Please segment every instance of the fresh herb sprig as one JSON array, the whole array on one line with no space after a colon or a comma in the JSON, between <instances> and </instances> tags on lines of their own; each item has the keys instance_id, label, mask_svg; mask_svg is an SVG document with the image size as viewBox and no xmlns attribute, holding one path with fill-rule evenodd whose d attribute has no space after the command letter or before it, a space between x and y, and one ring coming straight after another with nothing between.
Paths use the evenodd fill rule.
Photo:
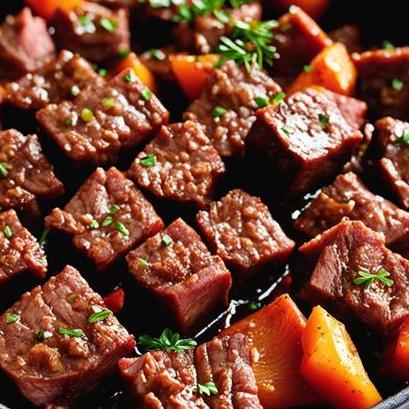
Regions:
<instances>
[{"instance_id":1,"label":"fresh herb sprig","mask_svg":"<svg viewBox=\"0 0 409 409\"><path fill-rule=\"evenodd\" d=\"M390 288L394 283L392 279L388 278L390 274L385 268L381 267L377 271L376 273L371 273L367 268L361 268L357 273L358 277L352 282L356 285L362 285L366 288L370 287L376 280Z\"/></svg>"},{"instance_id":2,"label":"fresh herb sprig","mask_svg":"<svg viewBox=\"0 0 409 409\"><path fill-rule=\"evenodd\" d=\"M395 138L396 142L400 143L401 144L406 147L409 147L409 132L407 132L401 131L403 132L399 135L395 134Z\"/></svg>"},{"instance_id":3,"label":"fresh herb sprig","mask_svg":"<svg viewBox=\"0 0 409 409\"><path fill-rule=\"evenodd\" d=\"M148 335L143 335L139 337L139 346L146 350L162 350L178 352L182 352L188 350L197 346L197 342L190 338L181 338L179 333L173 333L171 329L166 328L158 338L152 337Z\"/></svg>"},{"instance_id":4,"label":"fresh herb sprig","mask_svg":"<svg viewBox=\"0 0 409 409\"><path fill-rule=\"evenodd\" d=\"M216 395L218 394L218 390L214 382L208 382L204 384L200 384L200 382L197 386L197 390L200 395L205 395L209 397L212 395Z\"/></svg>"}]
</instances>

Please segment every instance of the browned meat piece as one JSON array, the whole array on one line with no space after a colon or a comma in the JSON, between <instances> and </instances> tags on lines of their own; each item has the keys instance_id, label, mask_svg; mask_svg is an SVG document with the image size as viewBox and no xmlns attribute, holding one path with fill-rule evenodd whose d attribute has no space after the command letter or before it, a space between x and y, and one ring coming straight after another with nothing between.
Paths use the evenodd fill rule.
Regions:
<instances>
[{"instance_id":1,"label":"browned meat piece","mask_svg":"<svg viewBox=\"0 0 409 409\"><path fill-rule=\"evenodd\" d=\"M268 102L282 89L263 71L255 67L249 74L245 69L232 62L228 62L219 69L214 70L208 78L204 95L192 103L185 114L185 119L195 120L205 126L206 134L222 157L237 156L243 155L245 142L249 129L256 118L255 113L259 106L257 102L259 98Z\"/></svg>"},{"instance_id":2,"label":"browned meat piece","mask_svg":"<svg viewBox=\"0 0 409 409\"><path fill-rule=\"evenodd\" d=\"M226 307L229 290L231 286L231 277L222 260L217 256L212 256L196 232L181 219L177 219L162 232L149 239L139 247L128 254L127 261L132 276L139 285L149 290L167 309L174 317L177 323L184 333L190 333L206 320L216 311Z\"/></svg>"},{"instance_id":3,"label":"browned meat piece","mask_svg":"<svg viewBox=\"0 0 409 409\"><path fill-rule=\"evenodd\" d=\"M37 241L27 229L22 226L14 210L5 211L0 213L0 285L8 281L18 275L27 272L33 273L40 278L44 278L47 271L47 260L44 252Z\"/></svg>"},{"instance_id":4,"label":"browned meat piece","mask_svg":"<svg viewBox=\"0 0 409 409\"><path fill-rule=\"evenodd\" d=\"M409 47L391 49L389 50L383 50L367 51L361 54L353 54L354 59L359 72L360 82L360 92L363 99L366 100L374 115L379 117L386 116L390 116L404 120L408 118L409 112Z\"/></svg>"},{"instance_id":5,"label":"browned meat piece","mask_svg":"<svg viewBox=\"0 0 409 409\"><path fill-rule=\"evenodd\" d=\"M131 70L127 69L105 84L96 83L91 85L79 93L73 101L65 101L59 104L51 104L37 113L37 119L41 125L69 159L84 164L102 164L115 162L121 150L138 145L145 140L147 136L158 130L162 125L168 122L169 114L157 98L151 91L147 89Z\"/></svg>"},{"instance_id":6,"label":"browned meat piece","mask_svg":"<svg viewBox=\"0 0 409 409\"><path fill-rule=\"evenodd\" d=\"M173 46L163 48L159 49L152 49L147 51L143 53L138 56L143 64L153 73L155 77L161 80L168 82L176 81L176 78L173 72L171 65L170 56L175 55L175 50Z\"/></svg>"},{"instance_id":7,"label":"browned meat piece","mask_svg":"<svg viewBox=\"0 0 409 409\"><path fill-rule=\"evenodd\" d=\"M162 128L158 135L145 148L136 158L129 171L130 177L143 187L147 189L159 197L196 205L202 207L209 203L216 180L225 172L225 167L219 155L204 133L201 126L197 122L187 121L183 123L173 124Z\"/></svg>"},{"instance_id":8,"label":"browned meat piece","mask_svg":"<svg viewBox=\"0 0 409 409\"><path fill-rule=\"evenodd\" d=\"M200 211L196 217L198 225L203 234L213 250L221 257L226 264L234 270L247 275L268 263L286 261L294 249L295 243L287 237L279 225L272 217L266 205L257 197L251 196L241 190L234 190L219 201L211 203L209 211Z\"/></svg>"},{"instance_id":9,"label":"browned meat piece","mask_svg":"<svg viewBox=\"0 0 409 409\"><path fill-rule=\"evenodd\" d=\"M308 282L303 290L303 297L314 305L319 304L324 305L343 319L353 318L362 322L371 328L384 331L399 324L403 318L409 315L409 261L386 248L383 235L372 230L359 221L343 221L300 247L300 253L305 259L303 266L307 266L311 274ZM354 282L364 274L376 275L383 272L382 268L386 274L386 279L392 280L390 287L383 281L371 277L362 284Z\"/></svg>"},{"instance_id":10,"label":"browned meat piece","mask_svg":"<svg viewBox=\"0 0 409 409\"><path fill-rule=\"evenodd\" d=\"M0 27L0 78L14 79L28 72L35 70L54 54L54 45L48 32L46 22L42 19L38 17L33 17L29 8L24 8L17 17L8 16L5 21Z\"/></svg>"},{"instance_id":11,"label":"browned meat piece","mask_svg":"<svg viewBox=\"0 0 409 409\"><path fill-rule=\"evenodd\" d=\"M74 245L88 256L96 265L98 270L106 269L131 249L159 231L163 228L163 223L152 206L130 180L114 167L106 171L99 167L85 182L74 196L63 209L55 208L46 219L46 225L51 228L63 231L72 236Z\"/></svg>"},{"instance_id":12,"label":"browned meat piece","mask_svg":"<svg viewBox=\"0 0 409 409\"><path fill-rule=\"evenodd\" d=\"M334 183L323 188L319 194L303 211L295 222L295 227L308 237L312 238L340 222L344 219L359 220L373 230L384 233L386 245L395 245L407 241L409 237L409 213L400 209L392 203L380 196L371 193L354 173L351 172L337 177Z\"/></svg>"},{"instance_id":13,"label":"browned meat piece","mask_svg":"<svg viewBox=\"0 0 409 409\"><path fill-rule=\"evenodd\" d=\"M0 132L0 205L2 209L14 209L20 211L26 212L34 209L38 210L37 199L53 199L63 194L64 188L62 184L54 174L52 166L43 155L41 146L36 135L29 135L26 137L16 130L8 130Z\"/></svg>"},{"instance_id":14,"label":"browned meat piece","mask_svg":"<svg viewBox=\"0 0 409 409\"><path fill-rule=\"evenodd\" d=\"M37 110L45 107L51 103L59 103L64 100L72 99L87 86L90 84L104 84L103 80L93 69L91 65L84 59L78 55L74 55L72 52L64 50L59 55L59 56L37 70L24 76L18 80L7 84L5 88L5 102L22 109Z\"/></svg>"},{"instance_id":15,"label":"browned meat piece","mask_svg":"<svg viewBox=\"0 0 409 409\"><path fill-rule=\"evenodd\" d=\"M360 28L356 25L352 24L348 24L340 27L337 29L329 33L329 36L333 42L339 42L343 43L346 47L349 53L358 52L362 52L361 33Z\"/></svg>"},{"instance_id":16,"label":"browned meat piece","mask_svg":"<svg viewBox=\"0 0 409 409\"><path fill-rule=\"evenodd\" d=\"M51 279L41 287L37 287L27 293L0 317L0 367L16 384L24 395L34 404L42 407L61 398L67 399L93 388L108 374L114 370L119 359L132 353L135 343L133 338L109 311L105 309L102 298L90 288L87 283L73 267L67 266L61 273ZM99 316L99 321L93 320Z\"/></svg>"},{"instance_id":17,"label":"browned meat piece","mask_svg":"<svg viewBox=\"0 0 409 409\"><path fill-rule=\"evenodd\" d=\"M117 57L119 51L130 48L130 35L128 23L128 13L126 9L112 10L97 4L88 2L84 2L73 11L65 11L58 8L54 15L51 23L55 28L55 40L59 49L67 49L78 53L85 58L95 62L102 62L111 58Z\"/></svg>"},{"instance_id":18,"label":"browned meat piece","mask_svg":"<svg viewBox=\"0 0 409 409\"><path fill-rule=\"evenodd\" d=\"M255 150L269 159L273 170L279 175L283 182L287 182L287 193L291 195L306 193L335 174L349 158L353 150L363 138L362 133L348 124L335 103L329 91L324 92L318 89L307 89L290 96L277 105L260 109L257 113L257 119L250 131L248 137L248 143Z\"/></svg>"}]
</instances>

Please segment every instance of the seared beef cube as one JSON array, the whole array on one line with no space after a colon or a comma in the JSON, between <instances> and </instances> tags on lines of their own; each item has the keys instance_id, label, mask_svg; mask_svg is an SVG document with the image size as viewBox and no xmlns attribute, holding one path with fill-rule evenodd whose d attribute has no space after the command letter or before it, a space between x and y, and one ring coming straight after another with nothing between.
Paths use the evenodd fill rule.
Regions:
<instances>
[{"instance_id":1,"label":"seared beef cube","mask_svg":"<svg viewBox=\"0 0 409 409\"><path fill-rule=\"evenodd\" d=\"M225 172L223 161L204 133L202 128L197 122L187 121L183 123L173 124L162 128L158 135L145 148L136 158L129 171L130 177L140 185L161 198L166 198L203 207L210 202L211 195L217 178Z\"/></svg>"},{"instance_id":2,"label":"seared beef cube","mask_svg":"<svg viewBox=\"0 0 409 409\"><path fill-rule=\"evenodd\" d=\"M52 23L55 28L55 37L57 46L61 49L67 49L78 53L85 58L95 62L102 62L111 58L117 57L119 51L130 48L130 36L128 24L128 13L126 9L112 10L94 3L84 2L74 10L68 11L58 8L53 17Z\"/></svg>"},{"instance_id":3,"label":"seared beef cube","mask_svg":"<svg viewBox=\"0 0 409 409\"><path fill-rule=\"evenodd\" d=\"M379 117L386 116L390 116L405 120L409 115L409 47L402 48L375 50L353 55L357 66L360 79L360 92L363 98L368 102L373 114Z\"/></svg>"},{"instance_id":4,"label":"seared beef cube","mask_svg":"<svg viewBox=\"0 0 409 409\"><path fill-rule=\"evenodd\" d=\"M29 8L25 8L16 16L8 16L5 21L0 27L0 78L14 79L41 66L45 61L53 56L54 52L54 45L48 32L46 22L41 18L33 16Z\"/></svg>"},{"instance_id":5,"label":"seared beef cube","mask_svg":"<svg viewBox=\"0 0 409 409\"><path fill-rule=\"evenodd\" d=\"M305 258L304 266L310 266L311 274L307 283L303 290L303 296L314 305L318 304L325 305L344 319L354 318L362 322L371 328L383 331L395 326L405 317L409 315L409 261L386 248L383 235L372 230L359 221L343 221L299 248L300 252ZM375 277L383 277L381 280ZM365 279L363 282L357 279Z\"/></svg>"},{"instance_id":6,"label":"seared beef cube","mask_svg":"<svg viewBox=\"0 0 409 409\"><path fill-rule=\"evenodd\" d=\"M359 26L353 24L349 24L340 27L330 32L329 35L333 42L339 42L343 43L346 47L349 53L358 52L362 51L361 32Z\"/></svg>"},{"instance_id":7,"label":"seared beef cube","mask_svg":"<svg viewBox=\"0 0 409 409\"><path fill-rule=\"evenodd\" d=\"M29 135L26 137L16 130L8 130L0 132L0 205L2 209L14 209L20 211L27 212L34 209L38 211L38 206L37 199L53 199L63 194L64 188L62 184L54 174L52 165L48 162L42 152L42 148L36 135Z\"/></svg>"},{"instance_id":8,"label":"seared beef cube","mask_svg":"<svg viewBox=\"0 0 409 409\"><path fill-rule=\"evenodd\" d=\"M37 241L27 229L22 226L14 210L5 211L0 213L0 285L8 281L21 273L30 272L41 278L45 277L47 269L47 260L44 252Z\"/></svg>"},{"instance_id":9,"label":"seared beef cube","mask_svg":"<svg viewBox=\"0 0 409 409\"><path fill-rule=\"evenodd\" d=\"M127 261L131 275L139 285L145 288L163 304L172 315L183 332L188 333L197 328L204 320L208 320L210 314L227 306L228 293L231 286L231 276L221 259L217 256L212 256L196 232L181 219L177 219L162 232L151 238L127 255Z\"/></svg>"},{"instance_id":10,"label":"seared beef cube","mask_svg":"<svg viewBox=\"0 0 409 409\"><path fill-rule=\"evenodd\" d=\"M91 65L84 59L78 55L74 55L72 52L64 50L59 55L59 56L37 70L22 77L18 80L7 84L5 90L5 100L7 103L20 108L35 111L45 107L51 103L58 103L64 100L72 99L87 86L90 84L104 84L103 80L93 69Z\"/></svg>"},{"instance_id":11,"label":"seared beef cube","mask_svg":"<svg viewBox=\"0 0 409 409\"><path fill-rule=\"evenodd\" d=\"M132 353L135 343L133 338L104 305L102 298L92 290L77 270L67 265L61 273L51 279L41 287L37 287L27 293L0 317L0 367L16 384L24 395L35 405L42 406L56 401L61 398L65 400L93 388L107 375L114 370L119 359Z\"/></svg>"},{"instance_id":12,"label":"seared beef cube","mask_svg":"<svg viewBox=\"0 0 409 409\"><path fill-rule=\"evenodd\" d=\"M380 169L382 174L386 179L391 189L400 203L405 209L409 209L409 123L386 117L376 122L376 141L380 148L381 152L381 158L379 164Z\"/></svg>"},{"instance_id":13,"label":"seared beef cube","mask_svg":"<svg viewBox=\"0 0 409 409\"><path fill-rule=\"evenodd\" d=\"M206 134L222 157L239 156L244 154L245 139L252 124L255 120L255 113L259 106L257 102L260 99L268 103L281 89L265 72L255 67L250 73L243 67L238 66L233 62L228 62L219 69L215 69L208 78L204 94L192 103L185 114L185 119L195 120L204 125Z\"/></svg>"},{"instance_id":14,"label":"seared beef cube","mask_svg":"<svg viewBox=\"0 0 409 409\"><path fill-rule=\"evenodd\" d=\"M169 114L157 98L151 91L146 88L129 68L105 84L96 83L86 88L78 94L74 101L65 101L59 104L51 104L37 113L37 119L41 125L69 159L82 164L102 164L115 162L121 150L136 146L142 142L152 133L156 131L164 124L168 122Z\"/></svg>"},{"instance_id":15,"label":"seared beef cube","mask_svg":"<svg viewBox=\"0 0 409 409\"><path fill-rule=\"evenodd\" d=\"M106 269L131 249L159 231L163 228L163 223L152 206L130 180L115 168L110 168L107 172L99 167L85 182L63 210L56 207L46 219L46 225L51 228L63 231L72 236L74 245L83 252L95 263L98 270Z\"/></svg>"},{"instance_id":16,"label":"seared beef cube","mask_svg":"<svg viewBox=\"0 0 409 409\"><path fill-rule=\"evenodd\" d=\"M272 217L266 205L257 197L252 196L241 190L232 190L221 201L211 203L209 211L200 211L196 218L200 229L212 248L232 270L237 271L242 274L248 274L268 263L286 261L293 250L295 243L287 237L279 225Z\"/></svg>"},{"instance_id":17,"label":"seared beef cube","mask_svg":"<svg viewBox=\"0 0 409 409\"><path fill-rule=\"evenodd\" d=\"M195 358L198 383L203 384L210 382L215 382L218 393L205 399L211 409L216 409L220 408L237 409L262 409L258 396L258 390L252 366L254 360L254 356L257 352L253 351L250 339L245 335L237 332L236 334L215 338L211 341L198 347L195 352Z\"/></svg>"},{"instance_id":18,"label":"seared beef cube","mask_svg":"<svg viewBox=\"0 0 409 409\"><path fill-rule=\"evenodd\" d=\"M345 219L359 220L373 230L384 234L386 245L392 245L407 241L409 237L409 213L402 210L392 203L380 196L374 194L367 189L359 178L353 172L338 176L332 184L321 189L319 194L303 211L294 224L296 228L310 238L314 237Z\"/></svg>"},{"instance_id":19,"label":"seared beef cube","mask_svg":"<svg viewBox=\"0 0 409 409\"><path fill-rule=\"evenodd\" d=\"M349 158L353 150L363 138L361 132L348 124L342 115L329 91L323 91L311 88L294 94L284 100L276 106L269 106L258 111L256 121L249 132L248 143L259 153L267 156L270 160L272 169L288 182L288 195L305 193L332 176L340 169Z\"/></svg>"}]
</instances>

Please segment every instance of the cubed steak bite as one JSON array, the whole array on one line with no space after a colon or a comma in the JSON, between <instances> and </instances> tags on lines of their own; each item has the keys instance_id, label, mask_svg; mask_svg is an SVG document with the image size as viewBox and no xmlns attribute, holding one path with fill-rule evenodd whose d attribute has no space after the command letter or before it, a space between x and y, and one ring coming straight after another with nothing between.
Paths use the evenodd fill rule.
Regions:
<instances>
[{"instance_id":1,"label":"cubed steak bite","mask_svg":"<svg viewBox=\"0 0 409 409\"><path fill-rule=\"evenodd\" d=\"M77 7L73 10L68 11L58 8L53 17L51 23L55 28L55 40L59 49L68 49L81 55L85 58L94 62L102 62L112 58L116 58L121 50L130 48L130 35L128 21L128 13L126 9L111 10L103 6L93 3L84 1Z\"/></svg>"},{"instance_id":2,"label":"cubed steak bite","mask_svg":"<svg viewBox=\"0 0 409 409\"><path fill-rule=\"evenodd\" d=\"M314 88L309 88L303 91L297 92L276 105L263 108L257 112L257 119L250 130L247 140L249 147L258 154L267 158L273 171L278 174L286 183L287 194L291 196L306 193L321 183L334 176L349 159L353 151L363 138L362 133L347 122L334 100L332 92Z\"/></svg>"},{"instance_id":3,"label":"cubed steak bite","mask_svg":"<svg viewBox=\"0 0 409 409\"><path fill-rule=\"evenodd\" d=\"M248 131L256 118L255 113L258 108L268 105L281 90L280 86L276 83L262 70L254 66L250 73L243 66L239 66L231 61L224 64L218 69L213 70L207 79L204 92L200 98L196 100L189 106L183 118L197 121L205 127L205 132L214 146L222 157L239 156L244 155L244 146Z\"/></svg>"},{"instance_id":4,"label":"cubed steak bite","mask_svg":"<svg viewBox=\"0 0 409 409\"><path fill-rule=\"evenodd\" d=\"M32 212L39 213L38 203L37 199L52 199L61 196L64 191L63 185L55 175L52 166L47 160L42 152L42 148L36 135L31 135L25 136L16 130L12 129L0 132L0 205L2 209L14 209L23 213Z\"/></svg>"},{"instance_id":5,"label":"cubed steak bite","mask_svg":"<svg viewBox=\"0 0 409 409\"><path fill-rule=\"evenodd\" d=\"M0 27L0 79L13 79L25 74L36 69L40 66L48 59L52 57L54 53L54 45L48 32L46 23L42 18L33 16L29 8L25 8L16 16L8 16Z\"/></svg>"},{"instance_id":6,"label":"cubed steak bite","mask_svg":"<svg viewBox=\"0 0 409 409\"><path fill-rule=\"evenodd\" d=\"M409 313L409 261L386 248L383 235L372 230L359 221L343 221L300 247L302 262L301 268L309 273L308 281L302 290L302 297L314 305L325 305L332 311L340 317L347 320L359 321L371 328L381 331L389 330L400 323Z\"/></svg>"},{"instance_id":7,"label":"cubed steak bite","mask_svg":"<svg viewBox=\"0 0 409 409\"><path fill-rule=\"evenodd\" d=\"M190 333L217 311L227 306L228 295L231 285L231 276L221 259L217 256L212 256L196 232L181 219L177 219L162 232L152 237L140 246L128 254L126 258L132 278L142 287L146 289L161 303L165 306L183 333Z\"/></svg>"},{"instance_id":8,"label":"cubed steak bite","mask_svg":"<svg viewBox=\"0 0 409 409\"><path fill-rule=\"evenodd\" d=\"M374 194L368 190L356 174L350 172L338 176L332 184L321 189L320 193L306 207L294 223L295 227L309 238L312 238L345 219L360 220L368 227L384 234L386 246L395 245L406 242L409 237L409 213L399 208L394 204L380 196Z\"/></svg>"},{"instance_id":9,"label":"cubed steak bite","mask_svg":"<svg viewBox=\"0 0 409 409\"><path fill-rule=\"evenodd\" d=\"M136 158L128 172L131 178L136 181L138 185L148 190L158 197L192 205L203 208L209 203L218 178L225 172L225 167L223 162L216 150L212 145L199 124L193 121L163 126L155 137Z\"/></svg>"},{"instance_id":10,"label":"cubed steak bite","mask_svg":"<svg viewBox=\"0 0 409 409\"><path fill-rule=\"evenodd\" d=\"M45 65L13 82L8 83L5 88L5 103L23 109L35 111L45 107L51 103L59 103L65 100L71 100L81 92L84 88L90 84L99 84L103 86L103 79L94 70L91 65L85 59L66 50L62 50L58 56Z\"/></svg>"},{"instance_id":11,"label":"cubed steak bite","mask_svg":"<svg viewBox=\"0 0 409 409\"><path fill-rule=\"evenodd\" d=\"M151 134L160 129L162 125L168 123L169 113L154 94L144 86L131 69L127 69L106 83L95 83L82 90L73 101L65 101L59 104L51 104L37 113L36 118L49 136L69 159L80 164L102 164L115 162L123 149L133 147L143 142Z\"/></svg>"},{"instance_id":12,"label":"cubed steak bite","mask_svg":"<svg viewBox=\"0 0 409 409\"><path fill-rule=\"evenodd\" d=\"M152 206L130 180L114 167L106 171L98 167L95 172L89 177L74 196L63 209L55 208L50 215L45 218L47 227L65 232L72 237L74 246L87 255L95 264L98 270L103 270L109 267L123 255L131 249L159 231L163 228L163 223Z\"/></svg>"},{"instance_id":13,"label":"cubed steak bite","mask_svg":"<svg viewBox=\"0 0 409 409\"><path fill-rule=\"evenodd\" d=\"M295 243L285 235L279 224L273 219L268 208L258 197L252 196L241 190L237 189L231 191L219 201L211 203L208 211L203 210L197 214L196 219L200 230L211 247L233 271L243 275L248 275L255 272L264 265L274 262L285 262L293 251Z\"/></svg>"},{"instance_id":14,"label":"cubed steak bite","mask_svg":"<svg viewBox=\"0 0 409 409\"><path fill-rule=\"evenodd\" d=\"M31 273L41 278L45 277L47 270L47 260L44 252L34 236L21 224L14 210L8 210L10 211L0 212L0 285L23 273Z\"/></svg>"},{"instance_id":15,"label":"cubed steak bite","mask_svg":"<svg viewBox=\"0 0 409 409\"><path fill-rule=\"evenodd\" d=\"M107 375L115 370L119 358L132 354L135 344L134 339L104 305L102 298L92 290L76 269L67 265L62 272L44 284L23 295L20 300L5 312L0 318L0 367L16 384L24 396L37 406L51 404L61 399L68 400L95 387Z\"/></svg>"}]
</instances>

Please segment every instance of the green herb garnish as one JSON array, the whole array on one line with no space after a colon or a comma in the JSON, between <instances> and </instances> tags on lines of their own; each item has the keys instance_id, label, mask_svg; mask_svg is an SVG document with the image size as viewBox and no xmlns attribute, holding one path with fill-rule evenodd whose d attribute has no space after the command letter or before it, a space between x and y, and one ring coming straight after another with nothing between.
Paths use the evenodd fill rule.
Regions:
<instances>
[{"instance_id":1,"label":"green herb garnish","mask_svg":"<svg viewBox=\"0 0 409 409\"><path fill-rule=\"evenodd\" d=\"M127 236L129 236L129 231L123 223L119 221L115 221L114 224L114 228L119 231L122 235Z\"/></svg>"},{"instance_id":2,"label":"green herb garnish","mask_svg":"<svg viewBox=\"0 0 409 409\"><path fill-rule=\"evenodd\" d=\"M328 127L330 123L329 118L328 116L323 114L319 114L319 119L321 123L324 127Z\"/></svg>"},{"instance_id":3,"label":"green herb garnish","mask_svg":"<svg viewBox=\"0 0 409 409\"><path fill-rule=\"evenodd\" d=\"M400 91L402 90L404 86L404 82L396 78L393 78L391 84L392 89L396 91Z\"/></svg>"},{"instance_id":4,"label":"green herb garnish","mask_svg":"<svg viewBox=\"0 0 409 409\"><path fill-rule=\"evenodd\" d=\"M126 82L131 83L135 81L136 79L135 74L134 76L133 71L130 71L123 76L125 77L123 77Z\"/></svg>"},{"instance_id":5,"label":"green herb garnish","mask_svg":"<svg viewBox=\"0 0 409 409\"><path fill-rule=\"evenodd\" d=\"M115 31L118 26L118 22L116 20L107 18L101 18L100 22L99 23L102 28L111 33Z\"/></svg>"},{"instance_id":6,"label":"green herb garnish","mask_svg":"<svg viewBox=\"0 0 409 409\"><path fill-rule=\"evenodd\" d=\"M362 285L366 288L370 287L373 283L376 280L380 282L390 288L394 283L392 279L388 278L390 274L387 270L382 267L373 275L368 269L362 268L357 272L358 277L352 282L356 285Z\"/></svg>"},{"instance_id":7,"label":"green herb garnish","mask_svg":"<svg viewBox=\"0 0 409 409\"><path fill-rule=\"evenodd\" d=\"M387 40L384 40L382 43L382 48L386 50L391 50L395 49L395 47L393 43Z\"/></svg>"},{"instance_id":8,"label":"green herb garnish","mask_svg":"<svg viewBox=\"0 0 409 409\"><path fill-rule=\"evenodd\" d=\"M106 227L110 226L113 222L113 218L111 216L107 216L102 222L102 227Z\"/></svg>"},{"instance_id":9,"label":"green herb garnish","mask_svg":"<svg viewBox=\"0 0 409 409\"><path fill-rule=\"evenodd\" d=\"M6 316L6 323L14 323L19 321L20 319L20 315L13 313L7 313Z\"/></svg>"},{"instance_id":10,"label":"green herb garnish","mask_svg":"<svg viewBox=\"0 0 409 409\"><path fill-rule=\"evenodd\" d=\"M123 49L118 51L118 55L120 58L124 58L128 57L131 52L131 50L129 49Z\"/></svg>"},{"instance_id":11,"label":"green herb garnish","mask_svg":"<svg viewBox=\"0 0 409 409\"><path fill-rule=\"evenodd\" d=\"M78 20L81 26L88 32L96 31L95 30L95 26L89 15L86 14L86 15L79 16Z\"/></svg>"},{"instance_id":12,"label":"green herb garnish","mask_svg":"<svg viewBox=\"0 0 409 409\"><path fill-rule=\"evenodd\" d=\"M97 220L93 219L95 220L93 220L89 223L88 228L89 229L94 230L92 229L97 229L99 228L99 224Z\"/></svg>"},{"instance_id":13,"label":"green herb garnish","mask_svg":"<svg viewBox=\"0 0 409 409\"><path fill-rule=\"evenodd\" d=\"M103 308L98 307L94 307L94 313L89 316L88 321L90 323L96 323L102 321L103 321L109 317L112 313L110 310Z\"/></svg>"},{"instance_id":14,"label":"green herb garnish","mask_svg":"<svg viewBox=\"0 0 409 409\"><path fill-rule=\"evenodd\" d=\"M287 133L285 134L290 134L294 132L294 129L291 127L287 125L286 125L281 128L283 132Z\"/></svg>"},{"instance_id":15,"label":"green herb garnish","mask_svg":"<svg viewBox=\"0 0 409 409\"><path fill-rule=\"evenodd\" d=\"M214 382L208 382L205 384L198 384L197 386L197 390L200 395L207 395L205 396L217 395L218 391L218 390Z\"/></svg>"},{"instance_id":16,"label":"green herb garnish","mask_svg":"<svg viewBox=\"0 0 409 409\"><path fill-rule=\"evenodd\" d=\"M61 328L58 328L58 333L61 335L66 335L69 337L80 337L84 335L84 333L82 329L72 329L63 327L59 327Z\"/></svg>"},{"instance_id":17,"label":"green herb garnish","mask_svg":"<svg viewBox=\"0 0 409 409\"><path fill-rule=\"evenodd\" d=\"M157 162L156 157L155 155L151 154L147 154L147 155L140 159L140 164L145 167L151 167L155 166Z\"/></svg>"},{"instance_id":18,"label":"green herb garnish","mask_svg":"<svg viewBox=\"0 0 409 409\"><path fill-rule=\"evenodd\" d=\"M281 91L282 92L278 92L273 98L272 102L275 103L281 102L286 96L286 93Z\"/></svg>"},{"instance_id":19,"label":"green herb garnish","mask_svg":"<svg viewBox=\"0 0 409 409\"><path fill-rule=\"evenodd\" d=\"M51 230L49 228L45 228L42 233L39 239L39 244L43 249L46 246L47 242L48 236Z\"/></svg>"},{"instance_id":20,"label":"green herb garnish","mask_svg":"<svg viewBox=\"0 0 409 409\"><path fill-rule=\"evenodd\" d=\"M3 232L6 238L9 239L12 237L12 232L11 228L7 225L6 225L3 230Z\"/></svg>"},{"instance_id":21,"label":"green herb garnish","mask_svg":"<svg viewBox=\"0 0 409 409\"><path fill-rule=\"evenodd\" d=\"M2 177L6 177L8 173L7 164L6 162L0 162L0 176Z\"/></svg>"},{"instance_id":22,"label":"green herb garnish","mask_svg":"<svg viewBox=\"0 0 409 409\"><path fill-rule=\"evenodd\" d=\"M120 206L119 206L115 204L113 204L110 208L109 210L110 214L114 215L116 213L121 209Z\"/></svg>"},{"instance_id":23,"label":"green herb garnish","mask_svg":"<svg viewBox=\"0 0 409 409\"><path fill-rule=\"evenodd\" d=\"M255 311L259 309L260 307L261 309L261 303L256 301L253 301L249 303L248 307L250 311Z\"/></svg>"},{"instance_id":24,"label":"green herb garnish","mask_svg":"<svg viewBox=\"0 0 409 409\"><path fill-rule=\"evenodd\" d=\"M39 341L43 341L47 339L52 337L53 334L49 331L45 331L42 329L41 329L37 332L36 337Z\"/></svg>"},{"instance_id":25,"label":"green herb garnish","mask_svg":"<svg viewBox=\"0 0 409 409\"><path fill-rule=\"evenodd\" d=\"M138 260L138 264L142 267L148 267L149 265L149 264L145 259L139 258Z\"/></svg>"},{"instance_id":26,"label":"green herb garnish","mask_svg":"<svg viewBox=\"0 0 409 409\"><path fill-rule=\"evenodd\" d=\"M164 246L167 247L173 242L172 238L168 235L164 234L166 235L163 236L161 241Z\"/></svg>"},{"instance_id":27,"label":"green herb garnish","mask_svg":"<svg viewBox=\"0 0 409 409\"><path fill-rule=\"evenodd\" d=\"M146 100L144 101L149 101L151 98L153 94L149 89L145 88L141 93L142 99Z\"/></svg>"},{"instance_id":28,"label":"green herb garnish","mask_svg":"<svg viewBox=\"0 0 409 409\"><path fill-rule=\"evenodd\" d=\"M217 106L213 108L212 112L212 116L216 118L222 117L224 114L228 112L229 111L225 108L220 106Z\"/></svg>"},{"instance_id":29,"label":"green herb garnish","mask_svg":"<svg viewBox=\"0 0 409 409\"><path fill-rule=\"evenodd\" d=\"M152 49L147 52L150 58L160 61L161 61L165 60L166 56L164 52L162 50L158 49Z\"/></svg>"},{"instance_id":30,"label":"green herb garnish","mask_svg":"<svg viewBox=\"0 0 409 409\"><path fill-rule=\"evenodd\" d=\"M139 345L146 350L162 350L178 352L182 352L188 350L197 346L197 342L190 338L181 338L179 333L173 333L171 329L166 328L162 333L159 338L155 338L148 335L143 335L139 337Z\"/></svg>"},{"instance_id":31,"label":"green herb garnish","mask_svg":"<svg viewBox=\"0 0 409 409\"><path fill-rule=\"evenodd\" d=\"M269 102L268 98L264 97L256 97L255 100L257 107L260 108L266 107L269 103Z\"/></svg>"},{"instance_id":32,"label":"green herb garnish","mask_svg":"<svg viewBox=\"0 0 409 409\"><path fill-rule=\"evenodd\" d=\"M83 108L81 112L81 116L82 120L86 122L90 122L94 117L93 111L91 109L87 108Z\"/></svg>"},{"instance_id":33,"label":"green herb garnish","mask_svg":"<svg viewBox=\"0 0 409 409\"><path fill-rule=\"evenodd\" d=\"M103 98L102 103L104 107L104 108L109 109L113 108L115 105L115 100L111 98Z\"/></svg>"}]
</instances>

